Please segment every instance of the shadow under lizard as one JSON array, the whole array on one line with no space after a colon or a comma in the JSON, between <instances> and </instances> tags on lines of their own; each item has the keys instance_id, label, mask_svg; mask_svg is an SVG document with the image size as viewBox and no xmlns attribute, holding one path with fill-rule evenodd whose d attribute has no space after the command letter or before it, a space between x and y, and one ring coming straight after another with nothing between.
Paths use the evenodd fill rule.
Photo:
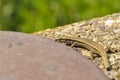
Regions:
<instances>
[{"instance_id":1,"label":"shadow under lizard","mask_svg":"<svg viewBox=\"0 0 120 80\"><path fill-rule=\"evenodd\" d=\"M101 56L105 67L107 69L110 67L107 56L105 49L103 48L104 47L95 42L86 38L76 37L62 36L61 37L54 39L57 40L67 40L74 41L80 43L80 45L90 50L95 50L99 52L98 54Z\"/></svg>"}]
</instances>

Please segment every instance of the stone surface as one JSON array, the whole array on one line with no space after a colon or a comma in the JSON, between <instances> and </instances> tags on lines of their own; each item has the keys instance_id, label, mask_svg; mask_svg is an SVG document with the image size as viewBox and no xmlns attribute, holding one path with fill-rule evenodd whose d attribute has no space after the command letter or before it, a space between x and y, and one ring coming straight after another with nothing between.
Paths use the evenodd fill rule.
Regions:
<instances>
[{"instance_id":1,"label":"stone surface","mask_svg":"<svg viewBox=\"0 0 120 80\"><path fill-rule=\"evenodd\" d=\"M0 80L109 80L97 66L79 53L66 46L55 42L51 40L40 37L27 34L23 33L15 32L9 32L1 31L0 34Z\"/></svg>"},{"instance_id":2,"label":"stone surface","mask_svg":"<svg viewBox=\"0 0 120 80\"><path fill-rule=\"evenodd\" d=\"M92 61L97 63L98 65L111 80L120 80L120 56L119 58L120 52L120 13L115 13L115 14L103 16L104 17L95 18L88 20L78 22L66 25L51 29L43 30L44 31L35 32L34 35L44 36L45 37L53 39L53 40L62 36L69 36L74 38L75 37L86 38L88 39L96 42L104 47L108 56L108 58L111 68L109 71L107 71L104 64L103 65L102 57L96 56L95 55L93 60L92 58ZM73 49L76 49L78 52L82 50L84 50L86 49L81 46L79 46L75 47L74 45ZM91 51L87 52L87 56L85 50L84 52L82 51L82 54L86 56L90 59L91 59L91 56L88 56L89 53L93 53ZM66 45L68 42L68 41L64 41Z\"/></svg>"}]
</instances>

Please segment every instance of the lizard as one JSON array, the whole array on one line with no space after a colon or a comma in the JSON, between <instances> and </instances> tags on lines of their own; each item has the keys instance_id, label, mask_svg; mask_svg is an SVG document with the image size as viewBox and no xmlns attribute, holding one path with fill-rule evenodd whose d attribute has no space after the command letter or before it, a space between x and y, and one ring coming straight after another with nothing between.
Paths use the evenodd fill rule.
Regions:
<instances>
[{"instance_id":1,"label":"lizard","mask_svg":"<svg viewBox=\"0 0 120 80\"><path fill-rule=\"evenodd\" d=\"M82 46L88 49L89 50L94 51L92 52L96 51L100 52L98 53L102 58L105 68L108 69L110 68L110 66L107 56L107 54L103 46L94 41L87 39L88 38L75 37L71 36L73 37L67 36L61 36L57 38L56 37L55 41L60 40L68 40L76 42L78 42L80 46ZM73 42L73 44L72 47L74 44Z\"/></svg>"}]
</instances>

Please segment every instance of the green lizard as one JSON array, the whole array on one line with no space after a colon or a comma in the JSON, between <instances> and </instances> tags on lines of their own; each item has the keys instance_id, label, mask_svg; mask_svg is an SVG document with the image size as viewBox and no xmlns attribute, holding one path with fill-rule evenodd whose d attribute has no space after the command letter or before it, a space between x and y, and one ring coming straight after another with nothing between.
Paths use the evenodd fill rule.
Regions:
<instances>
[{"instance_id":1,"label":"green lizard","mask_svg":"<svg viewBox=\"0 0 120 80\"><path fill-rule=\"evenodd\" d=\"M106 69L108 69L110 67L107 56L105 49L103 48L104 47L95 42L86 38L74 37L65 36L61 36L61 37L54 39L57 40L68 40L78 42L79 44L80 45L94 52L94 51L98 51L100 56L101 56Z\"/></svg>"}]
</instances>

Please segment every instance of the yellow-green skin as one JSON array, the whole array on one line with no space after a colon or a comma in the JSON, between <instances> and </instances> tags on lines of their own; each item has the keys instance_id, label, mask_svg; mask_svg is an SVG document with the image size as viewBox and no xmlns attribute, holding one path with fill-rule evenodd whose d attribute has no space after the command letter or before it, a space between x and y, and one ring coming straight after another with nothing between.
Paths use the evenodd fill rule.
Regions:
<instances>
[{"instance_id":1,"label":"yellow-green skin","mask_svg":"<svg viewBox=\"0 0 120 80\"><path fill-rule=\"evenodd\" d=\"M60 39L58 40L71 40L79 43L79 45L83 46L93 52L96 51L98 51L100 56L102 57L104 64L106 69L110 67L109 63L106 52L104 48L104 47L93 41L85 38L75 37L71 36L73 37L67 36L59 36L61 37L54 39L56 40Z\"/></svg>"}]
</instances>

